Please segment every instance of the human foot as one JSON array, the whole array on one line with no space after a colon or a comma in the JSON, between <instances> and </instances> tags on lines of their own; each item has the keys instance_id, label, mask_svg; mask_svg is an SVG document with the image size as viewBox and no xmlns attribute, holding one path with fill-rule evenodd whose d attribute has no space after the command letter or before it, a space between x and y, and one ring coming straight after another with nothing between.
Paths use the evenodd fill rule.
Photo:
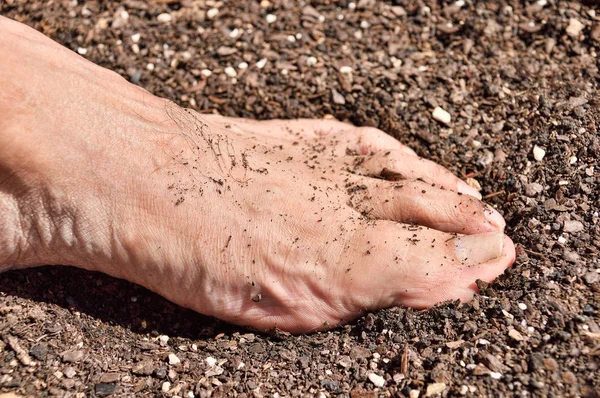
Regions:
<instances>
[{"instance_id":1,"label":"human foot","mask_svg":"<svg viewBox=\"0 0 600 398\"><path fill-rule=\"evenodd\" d=\"M476 199L477 193L441 167L415 156L412 151L379 131L331 121L257 122L213 116L202 116L151 95L103 69L93 65L27 27L0 17L0 158L0 264L22 267L46 264L66 264L96 270L138 283L181 305L240 325L303 332L329 328L357 317L366 310L401 305L423 308L448 299L469 300L474 293L476 279L491 281L514 262L514 248L510 239L504 236L502 216Z\"/></svg>"}]
</instances>

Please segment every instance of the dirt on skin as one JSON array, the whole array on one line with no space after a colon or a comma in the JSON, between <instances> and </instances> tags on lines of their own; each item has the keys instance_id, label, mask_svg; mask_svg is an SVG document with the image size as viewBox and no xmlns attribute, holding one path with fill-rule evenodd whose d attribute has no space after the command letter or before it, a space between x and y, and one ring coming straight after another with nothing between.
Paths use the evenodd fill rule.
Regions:
<instances>
[{"instance_id":1,"label":"dirt on skin","mask_svg":"<svg viewBox=\"0 0 600 398\"><path fill-rule=\"evenodd\" d=\"M253 396L502 396L572 396L595 397L600 396L600 238L597 158L600 154L597 50L600 44L600 15L596 15L594 2L443 1L241 1L173 0L79 1L2 0L0 13L30 25L94 62L111 69L152 92L199 111L254 118L333 117L360 125L376 126L482 188L483 196L508 220L507 232L519 246L516 265L491 286L480 284L481 295L469 304L445 303L427 311L396 308L369 314L352 324L329 332L294 337L283 333L268 336L251 333L180 308L138 286L95 273L64 267L48 267L0 274L0 396ZM452 115L448 125L434 120L431 112L439 106Z\"/></svg>"}]
</instances>

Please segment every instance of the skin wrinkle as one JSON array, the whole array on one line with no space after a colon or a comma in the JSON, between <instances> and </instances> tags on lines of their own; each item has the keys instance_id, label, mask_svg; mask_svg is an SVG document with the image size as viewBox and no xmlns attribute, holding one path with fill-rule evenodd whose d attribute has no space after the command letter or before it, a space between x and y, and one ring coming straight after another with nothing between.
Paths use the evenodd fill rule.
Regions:
<instances>
[{"instance_id":1,"label":"skin wrinkle","mask_svg":"<svg viewBox=\"0 0 600 398\"><path fill-rule=\"evenodd\" d=\"M24 26L0 17L0 51L10 53L11 57L0 57L0 87L4 81L19 81L26 98L35 98L37 109L22 107L23 115L0 126L0 140L25 130L11 155L4 154L0 145L0 160L10 171L17 169L29 188L26 197L11 187L0 186L0 190L17 199L25 227L20 267L41 264L58 257L77 267L93 269L136 282L177 303L203 313L264 330L275 326L294 332L320 330L351 320L365 311L391 305L431 305L442 299L466 298L479 274L491 280L511 264L515 250L507 239L503 258L486 263L486 268L469 268L469 277L458 267L455 274L443 271L454 265L443 257L443 243L452 237L451 230L484 229L483 219L464 212L464 219L440 220L453 214L447 207L461 199L452 191L438 192L430 184L449 185L437 180L448 174L416 175L426 182L406 182L406 187L397 190L395 183L355 173L353 156L358 154L382 161L377 173L393 167L419 173L423 164L404 146L378 129L354 127L345 123L307 120L258 122L215 116L202 116L139 90L112 72L106 72ZM2 30L22 31L40 43L31 47L5 38ZM412 228L400 223L408 221L435 224L447 232ZM433 236L439 239L434 249L429 243ZM16 251L0 254L0 258L14 256ZM443 281L449 288L439 289Z\"/></svg>"}]
</instances>

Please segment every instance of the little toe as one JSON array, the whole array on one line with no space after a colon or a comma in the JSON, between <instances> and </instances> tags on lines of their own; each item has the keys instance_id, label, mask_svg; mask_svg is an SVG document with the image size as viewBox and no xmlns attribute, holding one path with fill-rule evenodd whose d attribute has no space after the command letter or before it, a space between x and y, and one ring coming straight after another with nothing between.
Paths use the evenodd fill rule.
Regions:
<instances>
[{"instance_id":1,"label":"little toe","mask_svg":"<svg viewBox=\"0 0 600 398\"><path fill-rule=\"evenodd\" d=\"M354 127L351 129L338 133L339 139L338 150L341 154L366 155L376 153L380 151L395 151L400 154L409 155L416 157L417 155L412 149L401 143L396 139L381 130L371 127Z\"/></svg>"},{"instance_id":2,"label":"little toe","mask_svg":"<svg viewBox=\"0 0 600 398\"><path fill-rule=\"evenodd\" d=\"M461 180L444 167L426 159L420 158L416 156L407 156L406 151L394 150L382 150L372 155L364 157L361 162L354 162L357 164L355 172L359 174L390 180L398 180L407 179L411 180L422 179L433 184L439 188L454 190L461 193L468 194L481 200L482 196L477 190Z\"/></svg>"}]
</instances>

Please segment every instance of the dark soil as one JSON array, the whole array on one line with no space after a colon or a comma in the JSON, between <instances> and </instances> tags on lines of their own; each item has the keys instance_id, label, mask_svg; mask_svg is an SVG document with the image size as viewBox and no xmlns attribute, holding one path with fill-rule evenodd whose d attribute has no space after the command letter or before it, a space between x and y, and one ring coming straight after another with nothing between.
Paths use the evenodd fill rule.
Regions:
<instances>
[{"instance_id":1,"label":"dark soil","mask_svg":"<svg viewBox=\"0 0 600 398\"><path fill-rule=\"evenodd\" d=\"M446 303L425 312L396 308L368 315L353 324L330 332L303 336L253 334L181 309L140 287L99 274L63 267L46 267L0 275L0 392L34 396L164 395L169 396L380 396L433 396L438 388L443 396L600 396L600 242L598 169L600 112L598 61L600 25L592 4L551 0L524 5L518 1L466 1L463 7L446 2L360 0L355 10L348 1L333 2L168 0L81 1L1 0L0 13L30 25L96 63L109 68L154 93L200 111L256 118L334 117L361 125L377 126L465 178L481 184L484 196L508 219L507 232L519 246L516 265L469 304ZM436 105L452 113L451 126L442 125L431 118ZM547 152L540 162L533 158L535 144ZM377 389L370 372L383 376L385 386ZM238 71L235 81L224 72L229 65ZM219 14L208 19L207 10L217 7ZM268 25L266 14L276 15L278 20ZM256 65L260 59L268 60L262 70ZM131 36L140 33L138 44Z\"/></svg>"}]
</instances>

